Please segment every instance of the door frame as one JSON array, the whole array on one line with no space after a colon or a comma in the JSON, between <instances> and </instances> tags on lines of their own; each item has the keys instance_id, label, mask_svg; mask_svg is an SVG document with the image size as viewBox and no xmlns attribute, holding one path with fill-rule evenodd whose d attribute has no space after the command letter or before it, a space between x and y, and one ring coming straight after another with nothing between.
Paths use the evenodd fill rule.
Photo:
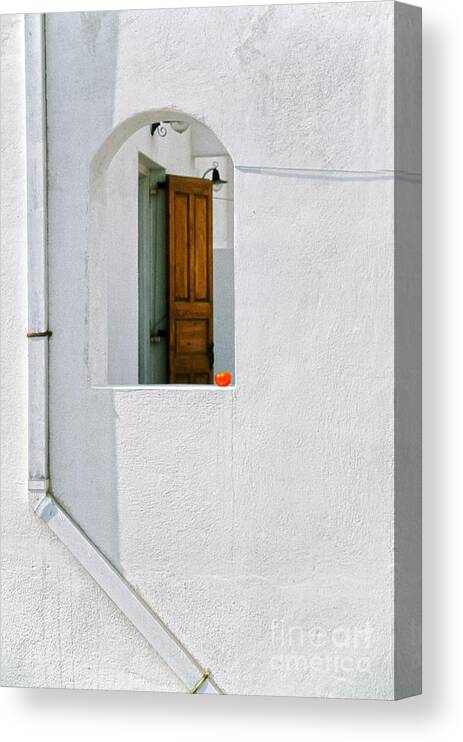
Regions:
<instances>
[{"instance_id":1,"label":"door frame","mask_svg":"<svg viewBox=\"0 0 463 742\"><path fill-rule=\"evenodd\" d=\"M167 261L167 224L165 196L165 187L166 173L165 168L151 160L143 154L139 152L138 189L138 378L139 384L148 385L168 384L168 355L167 340L168 308L167 300L168 288ZM165 291L166 313L165 317L156 317L156 310L159 300L158 291ZM164 287L160 286L156 272L159 268L165 260L165 272ZM165 323L166 328L158 327Z\"/></svg>"}]
</instances>

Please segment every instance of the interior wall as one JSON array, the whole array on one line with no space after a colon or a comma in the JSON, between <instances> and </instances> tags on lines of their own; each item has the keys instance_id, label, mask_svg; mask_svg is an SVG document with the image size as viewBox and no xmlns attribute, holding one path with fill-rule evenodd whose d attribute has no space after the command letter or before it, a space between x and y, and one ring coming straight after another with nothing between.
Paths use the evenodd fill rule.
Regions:
<instances>
[{"instance_id":1,"label":"interior wall","mask_svg":"<svg viewBox=\"0 0 463 742\"><path fill-rule=\"evenodd\" d=\"M232 160L225 154L196 156L197 151L205 151L208 144L210 152L214 152L214 143L208 139L202 144L193 133L193 150L194 174L199 178L210 167L213 161L217 162L221 177L228 182L217 192L213 192L213 266L214 324L214 371L230 371L235 381L234 269L234 173Z\"/></svg>"},{"instance_id":2,"label":"interior wall","mask_svg":"<svg viewBox=\"0 0 463 742\"><path fill-rule=\"evenodd\" d=\"M167 124L167 137L151 136L149 126L144 126L125 141L110 163L104 179L104 205L101 237L102 247L107 253L107 382L116 385L138 385L138 157L140 152L157 164L165 168L168 174L202 177L214 160L218 160L221 174L229 183L213 196L214 335L215 351L215 370L230 370L234 375L233 204L233 170L230 158L217 138L202 124L193 124L182 134L175 133ZM197 150L202 156L196 157Z\"/></svg>"}]
</instances>

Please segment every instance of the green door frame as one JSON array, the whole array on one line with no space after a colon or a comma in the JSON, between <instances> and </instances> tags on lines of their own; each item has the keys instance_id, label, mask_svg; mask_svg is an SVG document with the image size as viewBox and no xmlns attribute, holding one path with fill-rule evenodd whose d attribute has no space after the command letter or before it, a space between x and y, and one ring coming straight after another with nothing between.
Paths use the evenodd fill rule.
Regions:
<instances>
[{"instance_id":1,"label":"green door frame","mask_svg":"<svg viewBox=\"0 0 463 742\"><path fill-rule=\"evenodd\" d=\"M168 322L167 261L167 223L165 181L166 175L165 170L140 153L139 158L139 271L139 384L168 384L168 344L167 340Z\"/></svg>"}]
</instances>

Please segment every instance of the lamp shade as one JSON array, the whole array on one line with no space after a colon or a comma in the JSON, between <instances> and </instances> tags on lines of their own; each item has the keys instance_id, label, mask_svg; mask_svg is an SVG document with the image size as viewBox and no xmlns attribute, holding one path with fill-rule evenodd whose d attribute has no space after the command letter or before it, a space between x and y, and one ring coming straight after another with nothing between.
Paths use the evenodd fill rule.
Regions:
<instances>
[{"instance_id":1,"label":"lamp shade","mask_svg":"<svg viewBox=\"0 0 463 742\"><path fill-rule=\"evenodd\" d=\"M177 133L181 134L185 132L189 127L189 123L186 121L179 120L177 121L171 121L170 124L171 128Z\"/></svg>"},{"instance_id":2,"label":"lamp shade","mask_svg":"<svg viewBox=\"0 0 463 742\"><path fill-rule=\"evenodd\" d=\"M212 171L212 184L213 190L217 192L221 189L223 185L227 183L227 181L222 179L220 175L219 171L217 167L214 167Z\"/></svg>"}]
</instances>

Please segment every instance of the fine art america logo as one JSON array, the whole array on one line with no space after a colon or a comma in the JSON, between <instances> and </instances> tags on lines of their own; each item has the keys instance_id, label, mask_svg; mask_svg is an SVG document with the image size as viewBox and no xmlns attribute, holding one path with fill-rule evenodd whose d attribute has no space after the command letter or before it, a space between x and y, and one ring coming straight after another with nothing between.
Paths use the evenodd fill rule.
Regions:
<instances>
[{"instance_id":1,"label":"fine art america logo","mask_svg":"<svg viewBox=\"0 0 463 742\"><path fill-rule=\"evenodd\" d=\"M351 627L340 625L329 628L317 626L288 625L283 620L273 619L271 626L271 642L274 652L271 657L271 670L277 673L293 673L297 672L349 674L354 673L371 673L370 651L372 647L372 628L368 623L363 627Z\"/></svg>"}]
</instances>

